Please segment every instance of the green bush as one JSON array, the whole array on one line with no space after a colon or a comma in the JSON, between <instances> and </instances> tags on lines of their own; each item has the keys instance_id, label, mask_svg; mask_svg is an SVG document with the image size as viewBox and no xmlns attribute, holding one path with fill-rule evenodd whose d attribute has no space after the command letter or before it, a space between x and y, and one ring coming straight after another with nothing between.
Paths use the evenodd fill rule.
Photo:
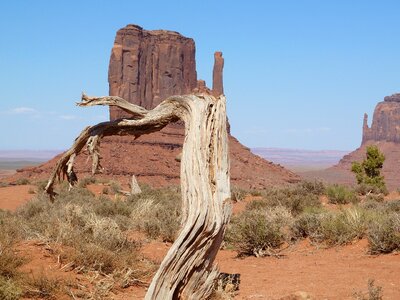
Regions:
<instances>
[{"instance_id":1,"label":"green bush","mask_svg":"<svg viewBox=\"0 0 400 300\"><path fill-rule=\"evenodd\" d=\"M384 181L384 177L380 174L385 158L384 154L380 151L376 145L371 145L366 147L366 157L361 163L357 162L353 162L351 170L356 176L357 183L362 187L360 191L365 190L365 192L368 188L372 188L370 192L387 193L387 189Z\"/></svg>"},{"instance_id":2,"label":"green bush","mask_svg":"<svg viewBox=\"0 0 400 300\"><path fill-rule=\"evenodd\" d=\"M354 203L358 202L358 199L356 193L352 190L342 185L339 185L335 184L328 187L327 186L326 192L329 202L333 204L343 204Z\"/></svg>"}]
</instances>

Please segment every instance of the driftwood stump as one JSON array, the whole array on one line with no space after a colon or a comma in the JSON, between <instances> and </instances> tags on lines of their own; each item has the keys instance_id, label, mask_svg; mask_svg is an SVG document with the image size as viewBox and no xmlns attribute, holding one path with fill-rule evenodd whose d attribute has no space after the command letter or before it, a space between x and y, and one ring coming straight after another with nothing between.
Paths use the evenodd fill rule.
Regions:
<instances>
[{"instance_id":1,"label":"driftwood stump","mask_svg":"<svg viewBox=\"0 0 400 300\"><path fill-rule=\"evenodd\" d=\"M118 97L90 97L83 95L79 106L107 105L120 107L133 116L131 118L105 122L84 129L70 149L64 153L56 165L45 189L49 194L53 195L53 186L57 177L64 173L73 185L76 180L73 165L75 156L86 146L93 159L92 172L95 173L100 167L99 142L103 136L131 134L136 137L160 130L170 123L181 119L185 124L185 137L181 160L181 182L183 218L180 234L168 252L152 281L145 299L206 299L211 293L218 271L213 263L222 241L231 212L230 199L230 185L226 107L226 100L224 96L214 97L205 93L197 95L173 96L168 98L152 110L147 110Z\"/></svg>"}]
</instances>

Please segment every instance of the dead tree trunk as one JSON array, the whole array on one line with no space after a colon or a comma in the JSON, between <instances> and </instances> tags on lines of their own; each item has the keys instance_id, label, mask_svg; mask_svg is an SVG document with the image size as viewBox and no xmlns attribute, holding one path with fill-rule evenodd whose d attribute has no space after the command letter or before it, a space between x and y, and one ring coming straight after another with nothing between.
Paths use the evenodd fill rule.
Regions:
<instances>
[{"instance_id":1,"label":"dead tree trunk","mask_svg":"<svg viewBox=\"0 0 400 300\"><path fill-rule=\"evenodd\" d=\"M224 232L230 216L230 184L228 150L228 140L226 126L226 101L224 95L217 98L204 94L199 95L173 96L168 98L152 110L148 111L141 107L132 104L119 97L92 97L82 96L82 101L77 104L81 106L104 105L115 105L132 114L132 118L101 123L85 129L75 141L74 145L60 158L45 188L48 193L53 194L53 185L56 179L61 173L65 173L68 178L76 178L73 168L74 158L82 149L86 145L93 158L93 174L99 169L99 142L103 136L129 134L138 136L160 130L172 121L183 120L185 124L185 138L182 151L181 166L182 209L183 211L182 228L178 237L167 254L152 281L145 299L206 299L211 293L214 280L219 273L213 264L215 257L223 239Z\"/></svg>"}]
</instances>

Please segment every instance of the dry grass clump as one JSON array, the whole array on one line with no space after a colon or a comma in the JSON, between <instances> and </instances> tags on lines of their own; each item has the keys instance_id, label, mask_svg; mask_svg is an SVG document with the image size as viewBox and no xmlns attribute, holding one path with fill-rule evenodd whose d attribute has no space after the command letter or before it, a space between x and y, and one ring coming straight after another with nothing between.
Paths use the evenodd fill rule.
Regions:
<instances>
[{"instance_id":1,"label":"dry grass clump","mask_svg":"<svg viewBox=\"0 0 400 300\"><path fill-rule=\"evenodd\" d=\"M5 300L10 300L19 299L22 294L22 289L18 281L21 275L18 269L23 263L23 259L15 254L13 248L14 245L17 241L19 235L16 228L18 228L13 216L9 213L0 210L0 299Z\"/></svg>"},{"instance_id":2,"label":"dry grass clump","mask_svg":"<svg viewBox=\"0 0 400 300\"><path fill-rule=\"evenodd\" d=\"M131 215L137 229L145 232L147 236L154 239L160 237L163 241L174 242L180 227L181 215L181 196L178 188L151 189L148 187L143 187L141 194L129 197L127 201L132 210Z\"/></svg>"},{"instance_id":3,"label":"dry grass clump","mask_svg":"<svg viewBox=\"0 0 400 300\"><path fill-rule=\"evenodd\" d=\"M24 292L23 296L26 297L36 299L52 299L57 300L57 294L61 292L63 285L60 279L54 279L47 276L43 273L39 273L38 275L32 275L27 278L24 283L25 287L24 288Z\"/></svg>"},{"instance_id":4,"label":"dry grass clump","mask_svg":"<svg viewBox=\"0 0 400 300\"><path fill-rule=\"evenodd\" d=\"M59 184L53 204L40 190L44 184L39 182L37 196L13 213L0 212L0 299L17 299L21 296L52 299L58 293L65 292L58 282L49 280L46 276L38 276L33 278L21 277L18 268L23 262L11 251L17 238L39 240L46 244L59 259L61 264L68 270L74 269L91 277L94 288L83 291L86 296L98 299L109 297L109 292L116 287L127 287L133 284L143 283L154 270L156 266L140 257L138 250L140 245L127 237L131 229L144 231L149 238L160 238L165 241L173 241L180 227L181 205L181 198L179 190L175 188L156 190L146 187L142 187L143 193L123 200L119 198L112 200L105 196L96 197L84 187L93 182L92 177L81 181L78 186L69 191L66 183ZM119 189L117 183L111 183L110 188L115 192Z\"/></svg>"},{"instance_id":5,"label":"dry grass clump","mask_svg":"<svg viewBox=\"0 0 400 300\"><path fill-rule=\"evenodd\" d=\"M127 239L127 230L136 226L130 216L131 212L128 202L118 201L114 202L104 197L97 198L85 189L77 187L67 192L66 187L62 186L53 204L45 196L40 195L17 211L17 217L21 220L21 226L25 239L39 239L50 245L60 258L63 265L68 265L68 269L75 269L87 274L95 273L103 275L97 277L93 284L97 285L98 281L102 281L104 275L109 278L110 290L115 286L127 286L145 278L154 271L154 265L140 258L138 251L139 245L135 242Z\"/></svg>"}]
</instances>

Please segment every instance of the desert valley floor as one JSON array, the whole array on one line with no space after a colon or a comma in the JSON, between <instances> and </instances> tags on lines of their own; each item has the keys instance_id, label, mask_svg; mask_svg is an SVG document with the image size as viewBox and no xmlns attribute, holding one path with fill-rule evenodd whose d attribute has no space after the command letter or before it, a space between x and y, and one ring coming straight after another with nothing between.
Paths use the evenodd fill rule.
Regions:
<instances>
[{"instance_id":1,"label":"desert valley floor","mask_svg":"<svg viewBox=\"0 0 400 300\"><path fill-rule=\"evenodd\" d=\"M367 251L367 241L363 239L349 245L326 248L311 244L309 240L304 240L288 247L282 252L281 258L273 257L258 258L254 257L238 258L236 252L231 250L220 250L217 257L217 262L222 272L241 274L241 280L240 289L237 293L235 299L354 299L355 292L366 292L368 279L374 279L376 284L382 287L384 299L400 299L400 278L398 274L400 267L400 253L395 253L384 255L370 255ZM33 240L19 244L17 248L18 254L29 258L28 262L23 266L25 272L36 274L42 272L52 277L75 281L83 280L82 275L70 270L66 271L63 265L59 263L56 256L52 254L51 248L42 243ZM33 197L32 190L35 186L25 185L0 187L0 209L13 211ZM131 238L138 240L142 243L141 251L143 255L157 263L161 261L171 244L158 241L150 241L140 234L133 232ZM142 299L146 291L145 286L141 285L119 290L110 299ZM242 211L247 203L252 201L253 197L247 197L242 201L234 204L234 214ZM102 185L91 185L87 187L95 194L99 195L102 189ZM385 201L390 201L399 197L398 193L391 193Z\"/></svg>"}]
</instances>

